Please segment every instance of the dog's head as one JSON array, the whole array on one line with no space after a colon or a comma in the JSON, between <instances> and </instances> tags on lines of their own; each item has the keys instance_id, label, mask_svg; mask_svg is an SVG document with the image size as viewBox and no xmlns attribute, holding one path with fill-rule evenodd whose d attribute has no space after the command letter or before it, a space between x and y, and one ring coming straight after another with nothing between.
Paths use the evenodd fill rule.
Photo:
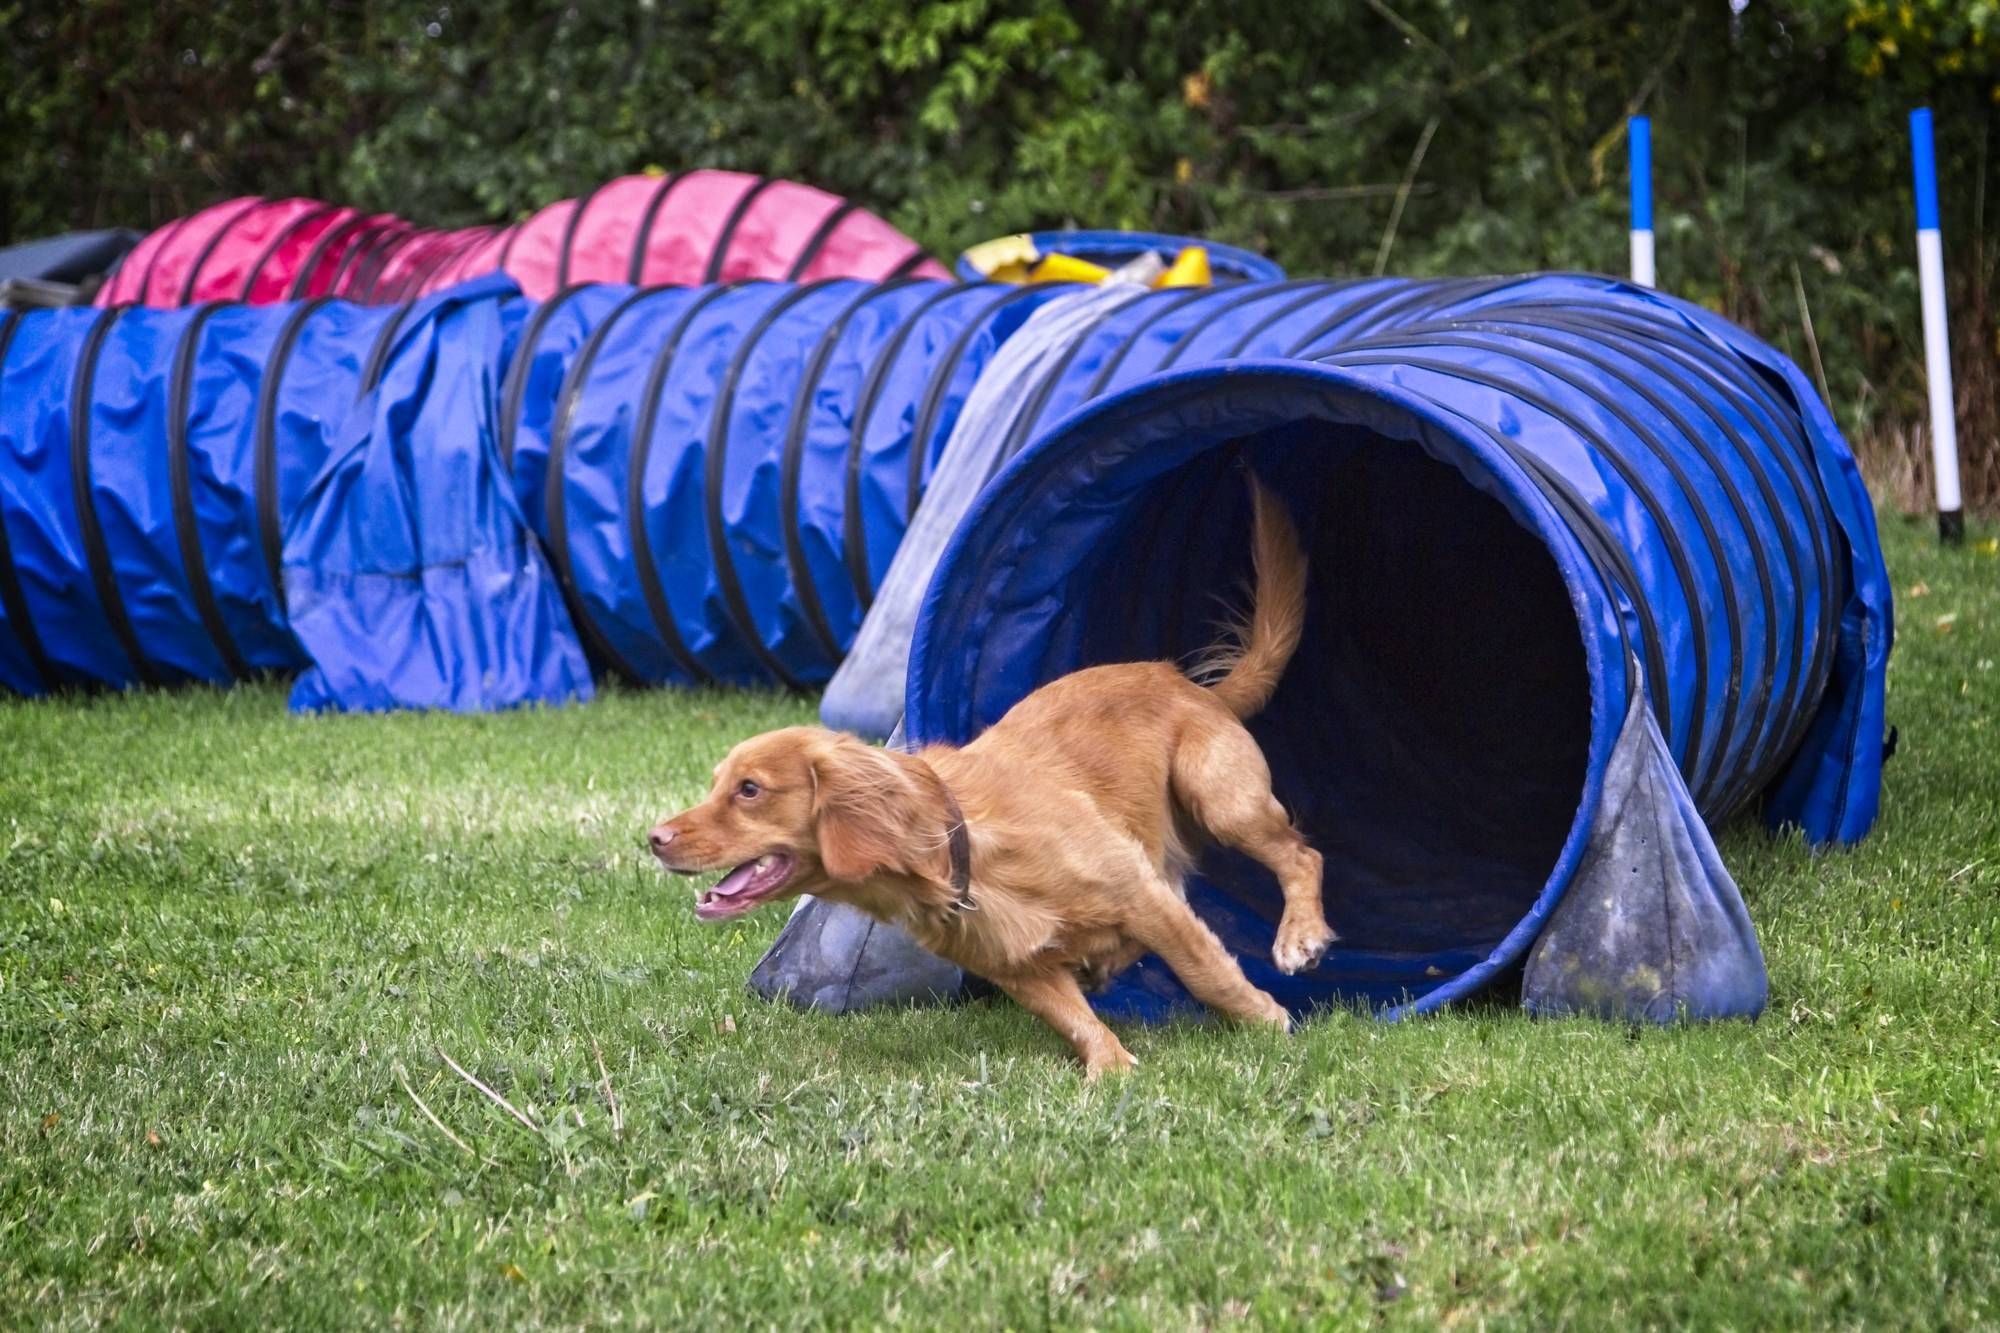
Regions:
<instances>
[{"instance_id":1,"label":"dog's head","mask_svg":"<svg viewBox=\"0 0 2000 1333\"><path fill-rule=\"evenodd\" d=\"M844 884L859 884L880 875L934 873L943 849L937 828L949 825L948 799L934 774L920 761L871 747L849 736L819 728L797 727L763 734L740 743L716 766L711 792L701 803L654 826L649 841L655 856L671 871L693 875L727 868L728 873L697 900L696 913L705 920L731 919L767 903Z\"/></svg>"}]
</instances>

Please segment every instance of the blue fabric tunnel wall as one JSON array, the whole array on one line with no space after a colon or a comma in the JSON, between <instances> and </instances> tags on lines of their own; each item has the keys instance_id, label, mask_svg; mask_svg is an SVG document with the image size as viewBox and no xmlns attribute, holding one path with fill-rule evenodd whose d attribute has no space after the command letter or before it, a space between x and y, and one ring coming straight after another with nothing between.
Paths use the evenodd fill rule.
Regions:
<instances>
[{"instance_id":1,"label":"blue fabric tunnel wall","mask_svg":"<svg viewBox=\"0 0 2000 1333\"><path fill-rule=\"evenodd\" d=\"M288 307L209 306L171 311L77 308L7 316L0 329L0 685L28 695L66 686L234 680L261 671L296 671L307 662L287 623L279 570L284 525L323 462L348 411L379 373L403 311L316 301Z\"/></svg>"},{"instance_id":2,"label":"blue fabric tunnel wall","mask_svg":"<svg viewBox=\"0 0 2000 1333\"><path fill-rule=\"evenodd\" d=\"M762 282L706 288L580 288L561 294L531 316L504 392L502 439L516 489L560 576L585 645L596 664L637 682L815 685L826 681L848 646L968 393L996 349L1061 287L833 280L804 286Z\"/></svg>"},{"instance_id":3,"label":"blue fabric tunnel wall","mask_svg":"<svg viewBox=\"0 0 2000 1333\"><path fill-rule=\"evenodd\" d=\"M1684 304L1600 278L1546 278L1417 284L1295 284L1149 297L1117 310L1044 382L1021 389L1046 401L1024 449L984 492L945 550L917 623L905 699L910 743L969 741L1038 684L1091 663L1187 656L1209 645L1248 576L1248 510L1239 469L1253 468L1287 498L1310 549L1309 613L1303 646L1269 708L1250 725L1271 760L1277 793L1328 860L1328 915L1343 938L1316 973L1282 977L1267 959L1279 898L1266 873L1233 855L1210 854L1189 886L1190 900L1239 956L1252 980L1297 1010L1340 1001L1431 1008L1517 969L1584 859L1629 700L1648 700L1665 752L1711 824L1752 802L1818 840L1859 838L1877 810L1890 604L1870 506L1846 448L1796 366L1736 328ZM1114 983L1105 1006L1146 1015L1186 999L1165 969L1142 965Z\"/></svg>"}]
</instances>

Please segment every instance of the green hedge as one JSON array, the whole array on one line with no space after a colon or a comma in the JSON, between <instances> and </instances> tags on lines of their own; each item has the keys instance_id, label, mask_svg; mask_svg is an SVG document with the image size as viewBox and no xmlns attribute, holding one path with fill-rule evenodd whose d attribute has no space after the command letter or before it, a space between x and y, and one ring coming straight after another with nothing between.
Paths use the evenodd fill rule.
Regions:
<instances>
[{"instance_id":1,"label":"green hedge","mask_svg":"<svg viewBox=\"0 0 2000 1333\"><path fill-rule=\"evenodd\" d=\"M731 167L797 177L861 198L942 253L1004 231L1072 224L1194 232L1261 249L1299 273L1500 271L1554 266L1619 271L1625 266L1624 118L1639 109L1654 115L1661 282L1761 330L1808 364L1799 295L1809 304L1837 414L1881 451L1877 471L1892 488L1921 486L1922 475L1892 475L1923 418L1905 112L1920 101L1936 107L1964 391L1968 484L1990 502L2000 495L1995 453L1995 245L1983 244L1985 199L2000 172L2000 0L1795 0L1669 5L1646 0L1554 0L1519 7L1451 0L1139 4L1126 0L637 0L633 3L344 4L0 0L0 35L18 70L0 94L0 240L113 222L147 226L231 193L311 194L449 224L509 216L645 165Z\"/></svg>"}]
</instances>

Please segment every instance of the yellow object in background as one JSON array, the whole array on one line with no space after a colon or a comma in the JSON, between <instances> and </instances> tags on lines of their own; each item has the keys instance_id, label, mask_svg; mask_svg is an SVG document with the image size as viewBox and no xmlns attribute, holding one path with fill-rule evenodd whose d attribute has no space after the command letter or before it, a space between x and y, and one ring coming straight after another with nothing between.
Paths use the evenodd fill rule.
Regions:
<instances>
[{"instance_id":1,"label":"yellow object in background","mask_svg":"<svg viewBox=\"0 0 2000 1333\"><path fill-rule=\"evenodd\" d=\"M1168 269L1152 285L1157 289L1210 285L1213 279L1207 251L1203 247L1191 246L1182 249Z\"/></svg>"},{"instance_id":2,"label":"yellow object in background","mask_svg":"<svg viewBox=\"0 0 2000 1333\"><path fill-rule=\"evenodd\" d=\"M1028 276L1030 282L1048 282L1101 283L1111 271L1100 265L1073 256L1060 253L1051 253L1038 262Z\"/></svg>"},{"instance_id":3,"label":"yellow object in background","mask_svg":"<svg viewBox=\"0 0 2000 1333\"><path fill-rule=\"evenodd\" d=\"M1095 285L1104 282L1113 271L1108 267L1061 251L1042 252L1030 233L997 237L964 250L962 259L989 281L1015 284L1057 282ZM1206 248L1199 246L1182 247L1170 266L1150 283L1156 289L1212 285L1213 277Z\"/></svg>"},{"instance_id":4,"label":"yellow object in background","mask_svg":"<svg viewBox=\"0 0 2000 1333\"><path fill-rule=\"evenodd\" d=\"M996 238L971 247L964 252L964 258L974 269L993 281L1016 283L1028 281L1029 267L1042 257L1029 234L1016 234Z\"/></svg>"}]
</instances>

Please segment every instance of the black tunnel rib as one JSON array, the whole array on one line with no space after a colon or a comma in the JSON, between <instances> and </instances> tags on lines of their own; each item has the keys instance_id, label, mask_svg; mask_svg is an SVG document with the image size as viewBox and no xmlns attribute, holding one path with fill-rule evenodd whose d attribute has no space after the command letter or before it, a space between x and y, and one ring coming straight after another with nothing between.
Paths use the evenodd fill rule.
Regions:
<instances>
[{"instance_id":1,"label":"black tunnel rib","mask_svg":"<svg viewBox=\"0 0 2000 1333\"><path fill-rule=\"evenodd\" d=\"M375 251L402 233L390 224L377 223L364 229L344 251L323 295L358 301L358 297L349 294L350 283L358 287L360 273Z\"/></svg>"},{"instance_id":2,"label":"black tunnel rib","mask_svg":"<svg viewBox=\"0 0 2000 1333\"><path fill-rule=\"evenodd\" d=\"M840 225L860 207L856 201L849 200L843 202L830 212L815 229L792 262L784 276L784 281L797 282L817 258Z\"/></svg>"},{"instance_id":3,"label":"black tunnel rib","mask_svg":"<svg viewBox=\"0 0 2000 1333\"><path fill-rule=\"evenodd\" d=\"M91 461L91 423L97 363L109 333L130 307L114 307L94 322L83 343L75 373L71 403L70 466L74 505L84 556L104 617L139 681L149 685L160 684L160 678L137 641L114 570L96 506Z\"/></svg>"},{"instance_id":4,"label":"black tunnel rib","mask_svg":"<svg viewBox=\"0 0 2000 1333\"><path fill-rule=\"evenodd\" d=\"M375 389L391 358L394 345L414 306L406 304L399 307L383 324L374 340L358 386L358 396L365 395Z\"/></svg>"},{"instance_id":5,"label":"black tunnel rib","mask_svg":"<svg viewBox=\"0 0 2000 1333\"><path fill-rule=\"evenodd\" d=\"M1182 333L1155 368L1156 372L1164 372L1174 367L1204 332L1226 317L1256 302L1290 290L1319 285L1316 279L1288 279L1268 286L1260 284L1243 284L1226 288L1207 288L1210 293L1220 292L1224 296Z\"/></svg>"},{"instance_id":6,"label":"black tunnel rib","mask_svg":"<svg viewBox=\"0 0 2000 1333\"><path fill-rule=\"evenodd\" d=\"M1768 727L1770 698L1776 675L1776 611L1768 558L1747 505L1730 474L1689 419L1650 388L1593 350L1567 345L1541 326L1523 325L1531 334L1509 325L1503 334L1567 355L1596 368L1667 420L1702 460L1719 488L1749 547L1757 575L1755 582L1766 629L1761 677L1749 686L1746 712L1750 719L1744 758L1750 758ZM1746 644L1735 599L1737 586L1729 565L1728 552L1691 483L1676 466L1669 466L1709 535L1725 596L1725 607L1730 619L1732 663L1721 734L1734 736L1736 712L1744 694L1742 676ZM1700 788L1710 790L1719 810L1731 809L1728 788L1715 789L1727 745L1717 746L1699 780ZM1674 451L1650 429L1641 436L1650 442L1665 465ZM1606 409L1634 428L1639 423L1620 403L1606 402ZM1727 430L1740 456L1744 447ZM1778 513L1772 511L1773 525L1781 527Z\"/></svg>"},{"instance_id":7,"label":"black tunnel rib","mask_svg":"<svg viewBox=\"0 0 2000 1333\"><path fill-rule=\"evenodd\" d=\"M922 266L929 258L928 252L919 244L884 276L884 280L914 275L916 270Z\"/></svg>"},{"instance_id":8,"label":"black tunnel rib","mask_svg":"<svg viewBox=\"0 0 2000 1333\"><path fill-rule=\"evenodd\" d=\"M648 203L635 229L626 278L627 284L637 286L643 281L645 265L650 253L650 241L659 212L678 184L687 177L677 175L667 175Z\"/></svg>"},{"instance_id":9,"label":"black tunnel rib","mask_svg":"<svg viewBox=\"0 0 2000 1333\"><path fill-rule=\"evenodd\" d=\"M525 402L526 389L541 337L548 323L575 295L594 284L579 284L564 289L538 305L524 327L503 383L501 416L498 428L498 442L503 463L512 471L520 414Z\"/></svg>"},{"instance_id":10,"label":"black tunnel rib","mask_svg":"<svg viewBox=\"0 0 2000 1333\"><path fill-rule=\"evenodd\" d=\"M575 240L581 224L589 207L603 187L601 182L579 199L566 222L560 243L555 281L556 289L561 290L569 286Z\"/></svg>"},{"instance_id":11,"label":"black tunnel rib","mask_svg":"<svg viewBox=\"0 0 2000 1333\"><path fill-rule=\"evenodd\" d=\"M1153 302L1154 309L1125 336L1093 377L1086 391L1086 398L1093 398L1102 392L1142 338L1167 317L1212 293L1214 289L1197 287L1189 289L1177 299L1169 298Z\"/></svg>"},{"instance_id":12,"label":"black tunnel rib","mask_svg":"<svg viewBox=\"0 0 2000 1333\"><path fill-rule=\"evenodd\" d=\"M1708 548L1720 589L1729 657L1719 735L1724 738L1703 757L1700 741L1706 739L1706 708L1696 711L1686 767L1689 789L1711 809L1718 793L1712 788L1741 705L1744 638L1737 583L1725 545L1693 481L1668 441L1638 420L1617 399L1599 396L1554 360L1493 337L1442 325L1427 325L1389 335L1390 342L1416 337L1429 344L1457 345L1508 357L1563 383L1602 408L1660 463L1684 498ZM1703 660L1697 670L1697 698L1706 699L1706 627L1698 611L1689 619ZM1606 460L1622 466L1626 460L1607 438L1585 429L1582 433ZM1671 550L1686 561L1687 551L1679 532L1662 522ZM1692 607L1702 586L1690 576L1691 563L1679 570ZM1562 353L1562 348L1543 340L1516 334L1510 337L1531 347ZM1519 384L1509 384L1509 391L1531 403L1541 396ZM1349 346L1376 346L1380 340L1368 339ZM1706 449L1695 439L1688 442L1706 456ZM1712 472L1719 472L1712 457L1705 457ZM1657 493L1644 493L1657 504Z\"/></svg>"},{"instance_id":13,"label":"black tunnel rib","mask_svg":"<svg viewBox=\"0 0 2000 1333\"><path fill-rule=\"evenodd\" d=\"M925 395L916 417L908 466L905 515L914 515L922 495L924 465L928 457L930 439L936 428L936 419L951 386L961 369L965 352L972 340L1004 308L1036 292L1035 286L1020 286L1006 291L965 325L944 353L928 383Z\"/></svg>"},{"instance_id":14,"label":"black tunnel rib","mask_svg":"<svg viewBox=\"0 0 2000 1333\"><path fill-rule=\"evenodd\" d=\"M264 204L262 199L253 199L230 216L207 240L191 266L183 283L178 304L185 305L192 303L200 273L227 235L244 218Z\"/></svg>"},{"instance_id":15,"label":"black tunnel rib","mask_svg":"<svg viewBox=\"0 0 2000 1333\"><path fill-rule=\"evenodd\" d=\"M265 266L271 261L282 246L306 226L338 211L338 206L327 204L307 211L282 228L278 232L248 267L236 299L246 301L250 298L256 282Z\"/></svg>"},{"instance_id":16,"label":"black tunnel rib","mask_svg":"<svg viewBox=\"0 0 2000 1333\"><path fill-rule=\"evenodd\" d=\"M324 295L295 307L288 315L275 342L260 383L253 443L253 489L261 545L275 602L281 613L287 605L282 578L282 516L277 489L277 463L275 435L277 404L284 374L307 320L334 298Z\"/></svg>"},{"instance_id":17,"label":"black tunnel rib","mask_svg":"<svg viewBox=\"0 0 2000 1333\"><path fill-rule=\"evenodd\" d=\"M742 223L757 199L776 182L770 178L760 178L740 198L728 216L713 245L702 279L702 284L713 284L721 279L729 250Z\"/></svg>"},{"instance_id":18,"label":"black tunnel rib","mask_svg":"<svg viewBox=\"0 0 2000 1333\"><path fill-rule=\"evenodd\" d=\"M988 464L982 485L991 481L1001 468L1027 444L1057 386L1066 378L1067 371L1086 344L1112 318L1141 298L1136 297L1099 312L1086 327L1071 338L1054 365L1040 375L1030 392L1027 403L1014 415L1002 444Z\"/></svg>"},{"instance_id":19,"label":"black tunnel rib","mask_svg":"<svg viewBox=\"0 0 2000 1333\"><path fill-rule=\"evenodd\" d=\"M312 278L333 246L346 240L369 223L367 215L357 214L347 220L328 229L314 244L287 288L285 295L286 301L298 301L308 296Z\"/></svg>"},{"instance_id":20,"label":"black tunnel rib","mask_svg":"<svg viewBox=\"0 0 2000 1333\"><path fill-rule=\"evenodd\" d=\"M871 301L917 280L906 278L866 287L828 325L803 370L791 407L781 454L779 509L786 563L804 619L831 664L838 664L843 652L826 616L805 554L799 515L800 475L803 465L805 439L812 421L815 391L831 356L854 316Z\"/></svg>"},{"instance_id":21,"label":"black tunnel rib","mask_svg":"<svg viewBox=\"0 0 2000 1333\"><path fill-rule=\"evenodd\" d=\"M1724 373L1737 365L1697 354L1711 345L1698 334L1621 311L1593 309L1586 312L1555 305L1529 306L1525 303L1518 308L1530 308L1649 343L1670 355L1677 364L1703 375L1746 419L1755 423L1790 486L1807 521L1823 596L1830 597L1845 581L1835 564L1837 536L1826 527L1832 506L1797 415L1779 404L1762 378L1744 368L1737 376ZM1813 660L1804 697L1816 697L1830 673L1839 616L1819 616ZM1803 712L1793 719L1789 740L1781 748L1789 754L1811 723L1811 714Z\"/></svg>"},{"instance_id":22,"label":"black tunnel rib","mask_svg":"<svg viewBox=\"0 0 2000 1333\"><path fill-rule=\"evenodd\" d=\"M786 311L836 280L830 279L795 288L771 304L749 330L733 355L712 408L705 455L705 505L710 553L717 581L729 620L753 657L777 680L792 690L804 692L805 686L764 643L742 588L729 545L722 493L726 482L726 467L735 395L742 375L761 338Z\"/></svg>"},{"instance_id":23,"label":"black tunnel rib","mask_svg":"<svg viewBox=\"0 0 2000 1333\"><path fill-rule=\"evenodd\" d=\"M715 684L715 677L699 660L678 630L659 572L645 518L644 483L650 463L660 401L678 349L695 320L719 297L737 288L735 284L711 287L690 303L663 339L655 354L642 395L640 413L635 429L626 482L627 518L634 565L650 617L669 654L690 678L702 684Z\"/></svg>"},{"instance_id":24,"label":"black tunnel rib","mask_svg":"<svg viewBox=\"0 0 2000 1333\"><path fill-rule=\"evenodd\" d=\"M569 551L564 470L577 404L604 341L623 316L638 303L666 289L648 287L628 296L597 325L571 364L558 397L545 466L544 501L549 556L579 632L605 665L625 679L640 684L646 678L619 652L591 614L577 584Z\"/></svg>"},{"instance_id":25,"label":"black tunnel rib","mask_svg":"<svg viewBox=\"0 0 2000 1333\"><path fill-rule=\"evenodd\" d=\"M354 299L363 304L387 304L386 300L378 299L378 289L395 261L409 248L421 255L424 246L435 243L435 235L411 229L392 241L372 258L372 269L365 263L356 273L356 283L360 290Z\"/></svg>"},{"instance_id":26,"label":"black tunnel rib","mask_svg":"<svg viewBox=\"0 0 2000 1333\"><path fill-rule=\"evenodd\" d=\"M1753 699L1752 728L1742 761L1719 803L1721 810L1733 810L1766 784L1781 736L1774 724L1777 625L1768 557L1741 494L1684 416L1597 351L1616 351L1680 391L1730 444L1755 486L1780 542L1780 551L1795 594L1791 599L1788 707L1782 710L1795 719L1808 712L1801 706L1809 672L1803 660L1805 633L1804 614L1806 585L1797 536L1756 450L1716 411L1712 403L1672 365L1661 362L1652 352L1623 340L1607 344L1603 330L1578 330L1560 316L1548 316L1544 327L1559 328L1593 344L1594 351L1574 353L1616 378L1674 422L1714 471L1746 534L1758 573L1758 587L1770 641L1765 656L1765 668Z\"/></svg>"},{"instance_id":27,"label":"black tunnel rib","mask_svg":"<svg viewBox=\"0 0 2000 1333\"><path fill-rule=\"evenodd\" d=\"M201 542L197 513L193 498L187 421L197 350L208 320L228 306L210 303L192 316L177 342L168 410L167 433L168 474L175 532L184 574L199 618L227 674L233 679L244 679L251 675L216 601Z\"/></svg>"},{"instance_id":28,"label":"black tunnel rib","mask_svg":"<svg viewBox=\"0 0 2000 1333\"><path fill-rule=\"evenodd\" d=\"M1320 280L1310 283L1311 290L1257 321L1222 354L1225 359L1241 358L1257 337L1298 311L1307 308L1337 291L1354 286L1360 280L1329 281Z\"/></svg>"},{"instance_id":29,"label":"black tunnel rib","mask_svg":"<svg viewBox=\"0 0 2000 1333\"><path fill-rule=\"evenodd\" d=\"M169 225L159 242L149 254L145 267L141 273L136 294L132 299L133 304L144 305L149 303L151 285L160 257L194 215L182 215Z\"/></svg>"}]
</instances>

